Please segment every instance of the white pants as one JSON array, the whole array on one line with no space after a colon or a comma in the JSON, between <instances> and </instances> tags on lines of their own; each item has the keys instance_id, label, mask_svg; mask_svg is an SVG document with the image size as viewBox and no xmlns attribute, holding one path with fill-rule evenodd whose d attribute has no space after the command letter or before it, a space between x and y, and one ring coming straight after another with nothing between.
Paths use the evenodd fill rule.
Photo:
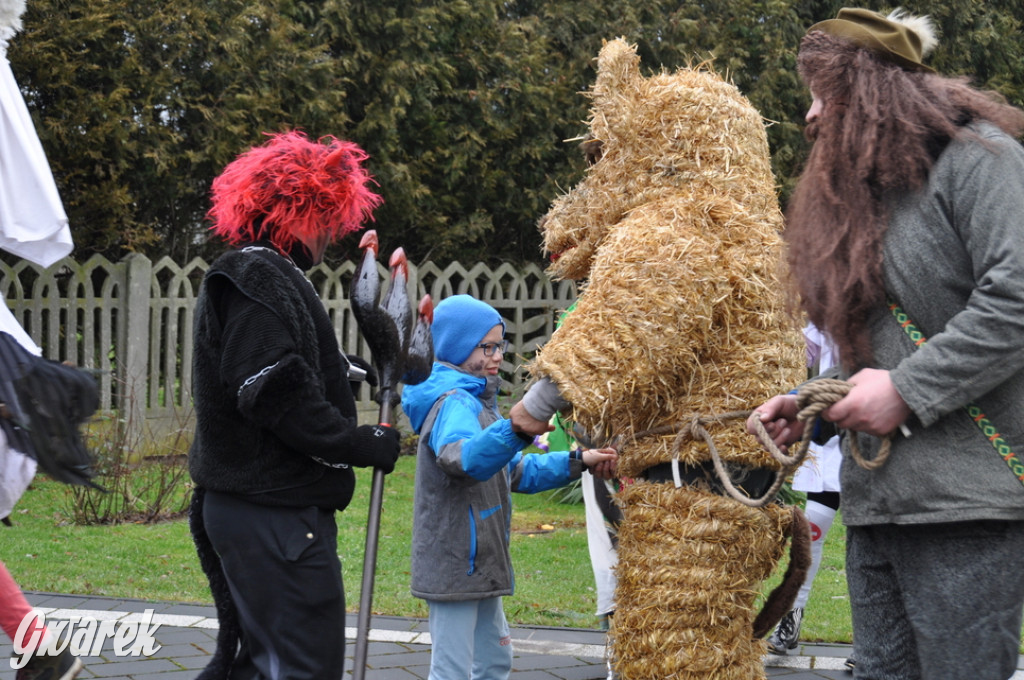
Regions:
<instances>
[{"instance_id":1,"label":"white pants","mask_svg":"<svg viewBox=\"0 0 1024 680\"><path fill-rule=\"evenodd\" d=\"M588 471L584 471L581 478L584 501L589 555L595 582L597 598L597 615L602 616L613 612L615 608L614 597L617 581L614 571L618 561L617 552L613 545L606 526L604 517L595 496L595 484L605 484L604 480L595 478Z\"/></svg>"}]
</instances>

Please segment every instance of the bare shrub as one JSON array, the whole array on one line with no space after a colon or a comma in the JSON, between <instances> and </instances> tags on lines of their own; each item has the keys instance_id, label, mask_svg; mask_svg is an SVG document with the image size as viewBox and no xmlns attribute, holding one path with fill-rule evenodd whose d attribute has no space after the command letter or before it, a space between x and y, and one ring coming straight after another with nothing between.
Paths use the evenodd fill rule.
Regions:
<instances>
[{"instance_id":1,"label":"bare shrub","mask_svg":"<svg viewBox=\"0 0 1024 680\"><path fill-rule=\"evenodd\" d=\"M192 437L191 419L184 414L174 426L157 433L150 427L136 429L115 414L96 418L83 429L85 444L94 453L97 475L94 480L103 490L79 486L71 487L71 493L65 496L64 512L75 524L86 525L132 523L149 523L178 518L186 514L192 487L187 468L188 452Z\"/></svg>"}]
</instances>

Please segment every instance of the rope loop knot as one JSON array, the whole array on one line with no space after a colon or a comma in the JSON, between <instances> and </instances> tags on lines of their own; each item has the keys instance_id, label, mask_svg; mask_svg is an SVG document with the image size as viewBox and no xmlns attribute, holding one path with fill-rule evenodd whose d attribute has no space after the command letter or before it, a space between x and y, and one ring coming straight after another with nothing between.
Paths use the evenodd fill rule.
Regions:
<instances>
[{"instance_id":1,"label":"rope loop knot","mask_svg":"<svg viewBox=\"0 0 1024 680\"><path fill-rule=\"evenodd\" d=\"M820 379L805 383L797 393L797 420L804 424L802 438L791 447L792 455L788 455L775 445L761 421L754 418L755 436L771 457L781 465L774 482L760 498L749 497L734 485L711 435L704 426L714 423L722 423L737 419L746 420L753 411L735 411L709 416L693 415L690 419L636 433L631 438L633 442L645 436L675 434L671 449L673 478L677 488L682 485L678 466L681 449L688 442L701 440L707 445L716 474L724 489L731 498L747 506L757 508L765 506L772 502L787 477L800 466L807 457L814 430L814 424L824 411L847 395L854 386L847 381L834 379ZM873 470L883 466L891 452L890 436L883 437L876 457L870 460L864 458L855 435L848 438L852 458L864 469Z\"/></svg>"}]
</instances>

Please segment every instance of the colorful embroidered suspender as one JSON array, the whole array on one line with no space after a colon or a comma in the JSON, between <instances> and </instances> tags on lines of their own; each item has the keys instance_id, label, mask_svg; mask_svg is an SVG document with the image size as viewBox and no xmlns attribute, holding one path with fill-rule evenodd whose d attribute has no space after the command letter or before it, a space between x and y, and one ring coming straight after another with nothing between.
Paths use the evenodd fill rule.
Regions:
<instances>
[{"instance_id":1,"label":"colorful embroidered suspender","mask_svg":"<svg viewBox=\"0 0 1024 680\"><path fill-rule=\"evenodd\" d=\"M964 407L968 414L992 445L997 453L1006 463L1011 471L1022 484L1024 484L1024 464L993 424L982 411L980 407L972 402ZM921 331L914 324L903 309L890 300L888 308L917 348L926 343L927 339Z\"/></svg>"}]
</instances>

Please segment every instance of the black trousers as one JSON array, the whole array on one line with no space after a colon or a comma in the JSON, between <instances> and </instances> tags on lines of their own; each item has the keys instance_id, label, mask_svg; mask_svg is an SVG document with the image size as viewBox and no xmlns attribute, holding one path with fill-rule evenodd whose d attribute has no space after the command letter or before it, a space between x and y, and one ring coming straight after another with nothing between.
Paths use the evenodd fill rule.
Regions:
<instances>
[{"instance_id":1,"label":"black trousers","mask_svg":"<svg viewBox=\"0 0 1024 680\"><path fill-rule=\"evenodd\" d=\"M320 680L343 677L345 604L340 562L337 555L337 528L333 512L316 508L288 508L256 505L230 495L206 491L204 510L205 528L220 559L240 620L242 640L231 674L232 680Z\"/></svg>"}]
</instances>

